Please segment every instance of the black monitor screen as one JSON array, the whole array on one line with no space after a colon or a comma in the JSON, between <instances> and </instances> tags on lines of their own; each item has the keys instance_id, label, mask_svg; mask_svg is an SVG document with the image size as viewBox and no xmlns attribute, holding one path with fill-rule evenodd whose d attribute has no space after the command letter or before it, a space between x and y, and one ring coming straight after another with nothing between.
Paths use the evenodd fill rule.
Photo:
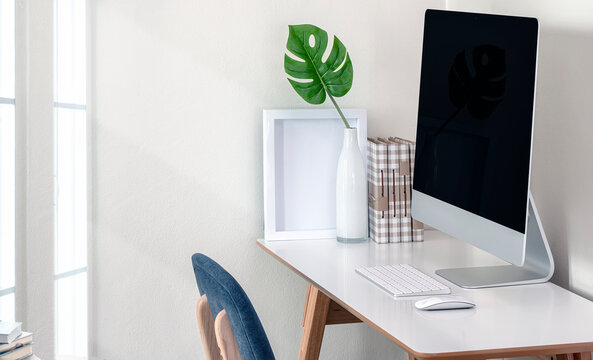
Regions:
<instances>
[{"instance_id":1,"label":"black monitor screen","mask_svg":"<svg viewBox=\"0 0 593 360\"><path fill-rule=\"evenodd\" d=\"M528 18L431 10L427 10L425 20L418 117L416 162L413 189L525 234L526 212L527 206L537 50L538 24L536 19Z\"/></svg>"}]
</instances>

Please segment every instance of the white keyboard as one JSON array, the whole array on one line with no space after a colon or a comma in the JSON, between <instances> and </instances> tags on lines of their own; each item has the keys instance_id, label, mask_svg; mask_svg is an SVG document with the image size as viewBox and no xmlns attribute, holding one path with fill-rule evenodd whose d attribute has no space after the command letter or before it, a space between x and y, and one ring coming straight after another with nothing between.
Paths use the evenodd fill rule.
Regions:
<instances>
[{"instance_id":1,"label":"white keyboard","mask_svg":"<svg viewBox=\"0 0 593 360\"><path fill-rule=\"evenodd\" d=\"M441 295L450 293L450 289L446 286L415 268L407 264L399 264L395 265L389 265L361 268L357 268L356 272L363 276L389 293L396 297L422 296L425 295Z\"/></svg>"}]
</instances>

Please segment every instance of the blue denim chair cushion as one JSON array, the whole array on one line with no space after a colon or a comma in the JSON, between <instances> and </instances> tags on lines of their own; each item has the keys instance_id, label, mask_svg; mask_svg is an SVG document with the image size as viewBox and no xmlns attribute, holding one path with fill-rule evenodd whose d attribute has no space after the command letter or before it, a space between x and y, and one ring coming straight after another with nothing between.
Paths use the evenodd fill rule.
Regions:
<instances>
[{"instance_id":1,"label":"blue denim chair cushion","mask_svg":"<svg viewBox=\"0 0 593 360\"><path fill-rule=\"evenodd\" d=\"M243 360L250 360L275 359L272 350L262 325L247 295L235 279L222 267L204 254L197 253L192 256L192 261L197 284L201 295L206 295L214 319L221 310L225 309L240 352Z\"/></svg>"}]
</instances>

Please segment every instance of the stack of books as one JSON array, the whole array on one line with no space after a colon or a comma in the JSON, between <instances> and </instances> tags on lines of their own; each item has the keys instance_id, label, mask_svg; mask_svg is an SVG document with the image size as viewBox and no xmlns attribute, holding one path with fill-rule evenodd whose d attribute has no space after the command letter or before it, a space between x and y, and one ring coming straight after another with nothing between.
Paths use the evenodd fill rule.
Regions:
<instances>
[{"instance_id":1,"label":"stack of books","mask_svg":"<svg viewBox=\"0 0 593 360\"><path fill-rule=\"evenodd\" d=\"M424 240L424 225L420 222L413 219L411 213L412 190L415 152L416 147L415 142L395 137L387 138L369 138L367 144L368 161L369 219L370 238L377 243L410 242L414 241L418 242Z\"/></svg>"},{"instance_id":2,"label":"stack of books","mask_svg":"<svg viewBox=\"0 0 593 360\"><path fill-rule=\"evenodd\" d=\"M21 331L21 323L15 322L6 322L0 321L0 360L30 360L37 359L33 353L32 347L33 343L33 334Z\"/></svg>"}]
</instances>

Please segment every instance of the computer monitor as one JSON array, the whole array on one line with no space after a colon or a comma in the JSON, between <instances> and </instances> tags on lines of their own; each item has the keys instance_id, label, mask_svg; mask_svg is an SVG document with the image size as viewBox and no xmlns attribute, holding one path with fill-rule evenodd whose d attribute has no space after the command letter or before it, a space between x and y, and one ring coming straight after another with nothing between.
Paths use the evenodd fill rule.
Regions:
<instances>
[{"instance_id":1,"label":"computer monitor","mask_svg":"<svg viewBox=\"0 0 593 360\"><path fill-rule=\"evenodd\" d=\"M438 274L464 287L477 287L518 284L547 281L553 271L552 257L529 191L539 27L537 19L531 18L432 10L426 10L421 71L412 207L412 216L422 222L482 249L512 264L504 267L438 270Z\"/></svg>"}]
</instances>

